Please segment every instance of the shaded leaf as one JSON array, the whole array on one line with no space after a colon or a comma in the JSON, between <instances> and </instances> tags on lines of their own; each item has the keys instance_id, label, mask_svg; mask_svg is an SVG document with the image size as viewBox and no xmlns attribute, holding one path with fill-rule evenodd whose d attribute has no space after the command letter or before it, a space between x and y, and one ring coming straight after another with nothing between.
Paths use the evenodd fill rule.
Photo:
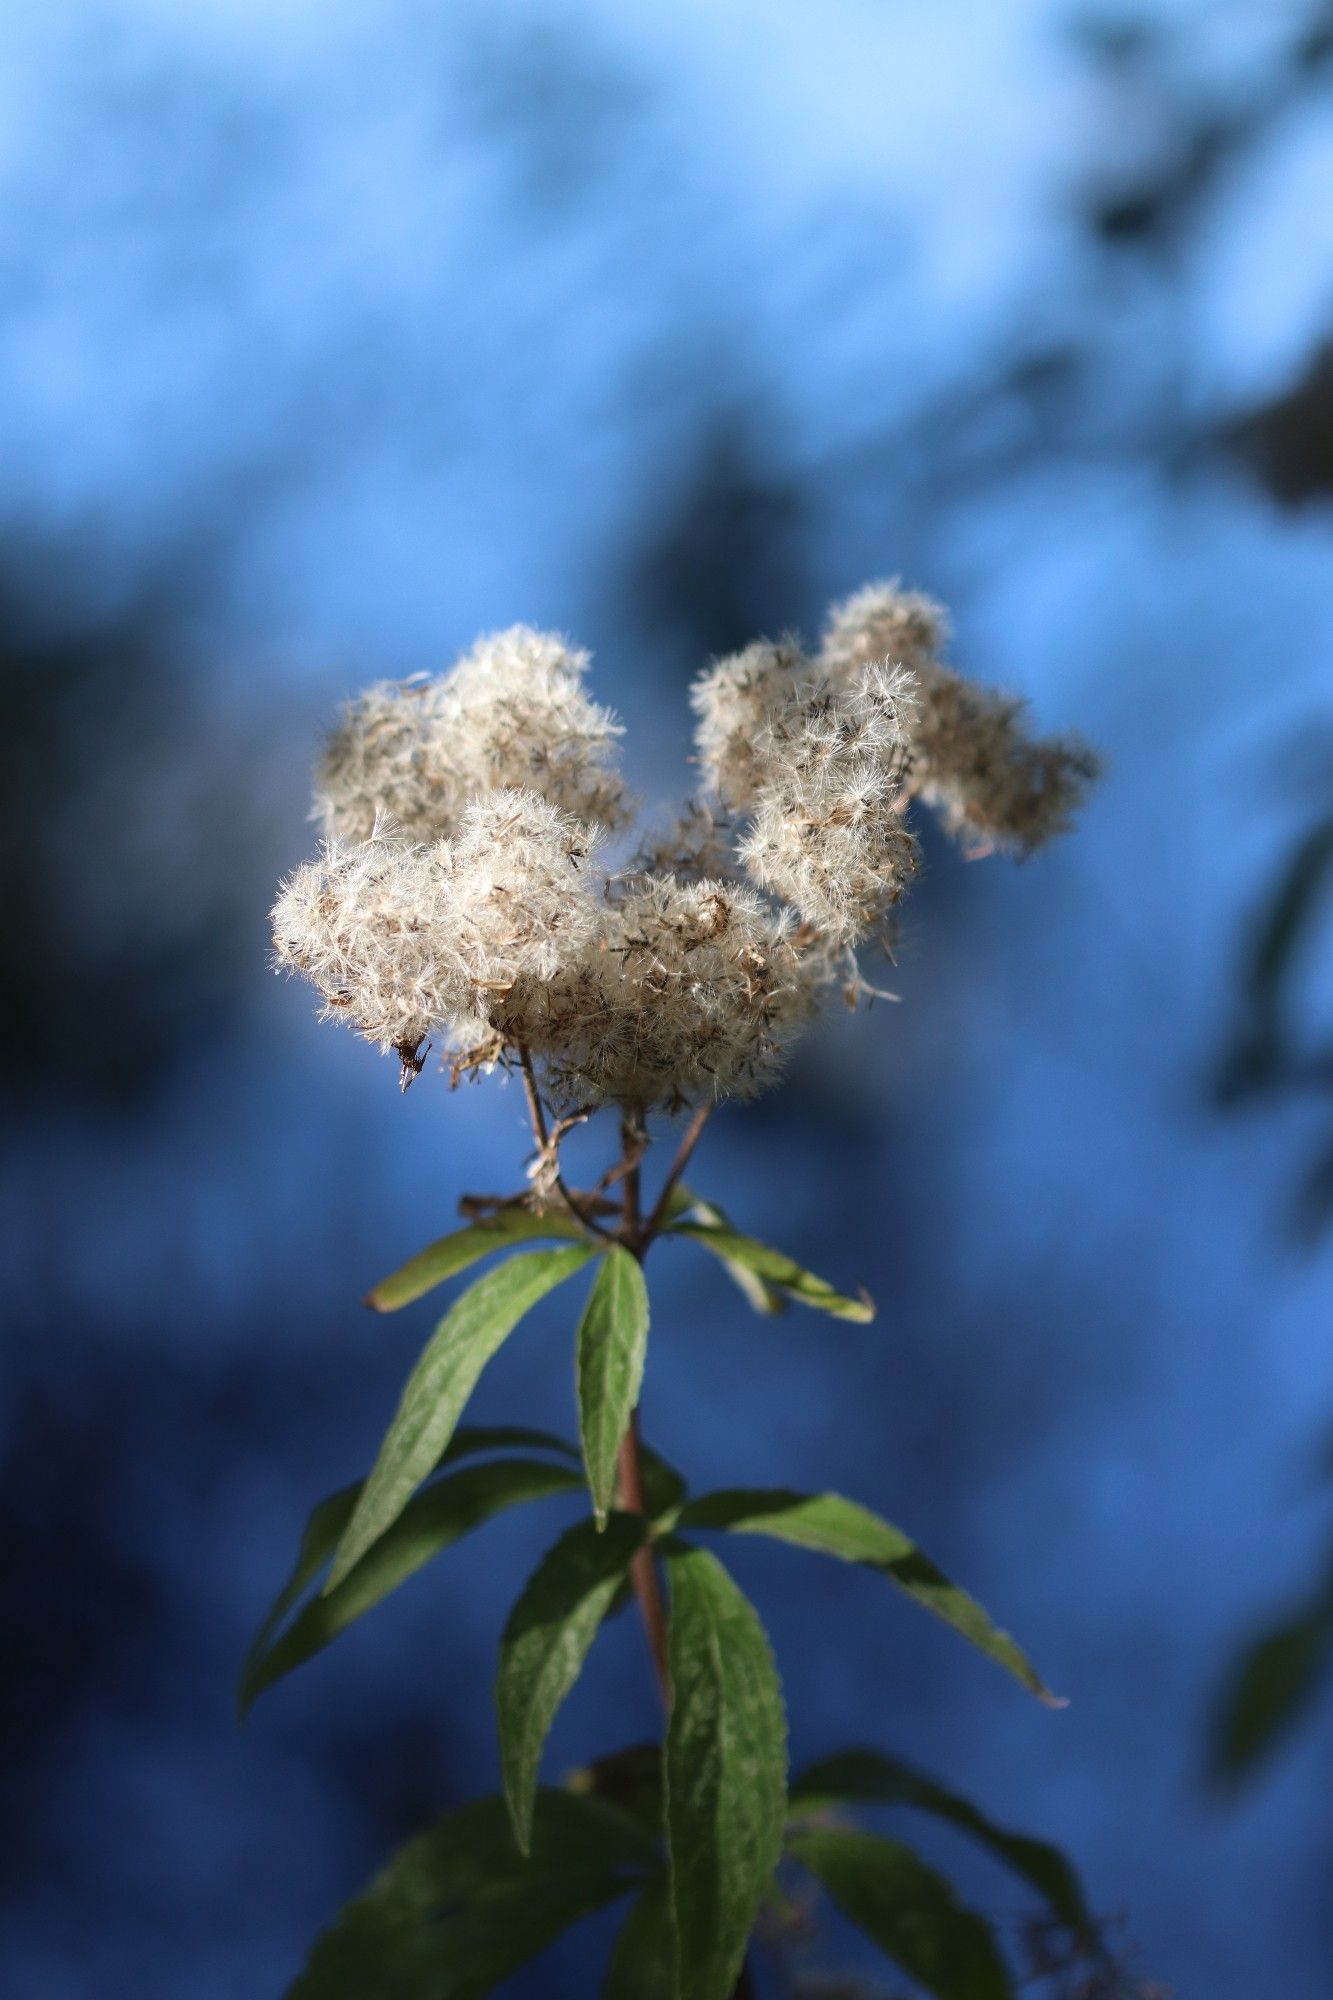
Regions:
<instances>
[{"instance_id":1,"label":"shaded leaf","mask_svg":"<svg viewBox=\"0 0 1333 2000\"><path fill-rule=\"evenodd\" d=\"M580 1522L552 1546L521 1592L502 1635L496 1695L504 1789L518 1845L526 1850L531 1833L533 1804L542 1749L556 1712L573 1685L632 1558L644 1541L647 1525L637 1516L614 1514L600 1533L591 1519Z\"/></svg>"},{"instance_id":2,"label":"shaded leaf","mask_svg":"<svg viewBox=\"0 0 1333 2000\"><path fill-rule=\"evenodd\" d=\"M587 1262L591 1251L582 1247L520 1254L473 1284L455 1303L436 1329L407 1381L398 1409L336 1551L325 1590L334 1588L401 1512L417 1485L429 1474L445 1450L481 1370L516 1325L538 1301Z\"/></svg>"},{"instance_id":3,"label":"shaded leaf","mask_svg":"<svg viewBox=\"0 0 1333 2000\"><path fill-rule=\"evenodd\" d=\"M570 1217L553 1213L536 1214L519 1206L500 1210L492 1217L468 1225L432 1243L369 1291L364 1303L383 1313L399 1310L482 1259L519 1242L548 1239L586 1240L586 1235Z\"/></svg>"},{"instance_id":4,"label":"shaded leaf","mask_svg":"<svg viewBox=\"0 0 1333 2000\"><path fill-rule=\"evenodd\" d=\"M576 1373L581 1435L589 1487L598 1523L603 1525L615 1497L618 1452L638 1400L644 1370L649 1324L649 1301L643 1273L637 1260L621 1246L612 1246L604 1252L578 1328Z\"/></svg>"},{"instance_id":5,"label":"shaded leaf","mask_svg":"<svg viewBox=\"0 0 1333 2000\"><path fill-rule=\"evenodd\" d=\"M688 1490L684 1477L675 1467L641 1439L639 1447L640 1468L645 1508L654 1520L673 1511L684 1501Z\"/></svg>"},{"instance_id":6,"label":"shaded leaf","mask_svg":"<svg viewBox=\"0 0 1333 2000\"><path fill-rule=\"evenodd\" d=\"M765 1316L774 1316L787 1310L787 1296L736 1258L719 1249L715 1253L733 1281L755 1311ZM733 1228L729 1215L720 1206L694 1194L692 1190L679 1183L672 1190L664 1220L670 1228L682 1217L689 1216L707 1227Z\"/></svg>"},{"instance_id":7,"label":"shaded leaf","mask_svg":"<svg viewBox=\"0 0 1333 2000\"><path fill-rule=\"evenodd\" d=\"M602 1992L602 2000L677 2000L675 1933L666 1881L650 1883L640 1894L616 1940Z\"/></svg>"},{"instance_id":8,"label":"shaded leaf","mask_svg":"<svg viewBox=\"0 0 1333 2000\"><path fill-rule=\"evenodd\" d=\"M855 1749L826 1758L805 1770L790 1788L793 1813L848 1803L901 1806L922 1810L967 1832L1032 1887L1073 1935L1087 1944L1097 1939L1097 1926L1087 1906L1076 1871L1054 1845L999 1828L968 1801L901 1761L870 1749Z\"/></svg>"},{"instance_id":9,"label":"shaded leaf","mask_svg":"<svg viewBox=\"0 0 1333 2000\"><path fill-rule=\"evenodd\" d=\"M945 1576L903 1532L858 1503L836 1494L803 1495L783 1489L725 1489L689 1502L678 1517L679 1529L715 1529L762 1534L877 1571L926 1609L940 1617L1050 1705L1063 1705L1049 1692L1015 1641L994 1625L980 1605Z\"/></svg>"},{"instance_id":10,"label":"shaded leaf","mask_svg":"<svg viewBox=\"0 0 1333 2000\"><path fill-rule=\"evenodd\" d=\"M1211 1772L1215 1780L1233 1784L1252 1777L1301 1719L1333 1676L1333 1590L1326 1586L1312 1600L1265 1632L1242 1653L1233 1669L1219 1705L1210 1748Z\"/></svg>"},{"instance_id":11,"label":"shaded leaf","mask_svg":"<svg viewBox=\"0 0 1333 2000\"><path fill-rule=\"evenodd\" d=\"M703 1550L672 1543L667 1550L671 1581L670 1672L673 1697L666 1746L666 1817L671 1858L671 1889L678 1944L680 1992L694 2000L730 2000L761 1898L780 1857L786 1804L786 1726L779 1682L766 1635L752 1607L716 1559Z\"/></svg>"},{"instance_id":12,"label":"shaded leaf","mask_svg":"<svg viewBox=\"0 0 1333 2000\"><path fill-rule=\"evenodd\" d=\"M939 2000L1010 2000L1014 1987L989 1925L960 1902L948 1882L905 1847L871 1834L841 1830L808 1830L793 1837L789 1851L817 1878L844 1915L903 1970Z\"/></svg>"},{"instance_id":13,"label":"shaded leaf","mask_svg":"<svg viewBox=\"0 0 1333 2000\"><path fill-rule=\"evenodd\" d=\"M635 1823L594 1801L546 1790L537 1798L531 1858L524 1860L515 1849L504 1803L496 1797L464 1806L404 1845L363 1895L354 1900L315 1945L304 1973L288 1990L287 2000L479 2000L575 1922L635 1887L653 1855Z\"/></svg>"},{"instance_id":14,"label":"shaded leaf","mask_svg":"<svg viewBox=\"0 0 1333 2000\"><path fill-rule=\"evenodd\" d=\"M662 1750L658 1743L643 1743L630 1746L596 1759L572 1772L566 1781L567 1789L578 1795L589 1795L601 1798L657 1830L662 1827Z\"/></svg>"},{"instance_id":15,"label":"shaded leaf","mask_svg":"<svg viewBox=\"0 0 1333 2000\"><path fill-rule=\"evenodd\" d=\"M730 1228L701 1222L680 1221L673 1225L672 1234L699 1242L729 1267L739 1265L756 1278L803 1303L841 1319L865 1323L874 1318L874 1306L866 1294L854 1299L841 1295L824 1280L805 1270L788 1256Z\"/></svg>"},{"instance_id":16,"label":"shaded leaf","mask_svg":"<svg viewBox=\"0 0 1333 2000\"><path fill-rule=\"evenodd\" d=\"M336 1636L447 1547L509 1506L577 1488L582 1482L574 1468L528 1459L497 1460L465 1469L428 1486L414 1496L398 1518L330 1593L315 1596L271 1647L255 1651L247 1661L239 1696L240 1711L243 1716L259 1694L331 1643Z\"/></svg>"}]
</instances>

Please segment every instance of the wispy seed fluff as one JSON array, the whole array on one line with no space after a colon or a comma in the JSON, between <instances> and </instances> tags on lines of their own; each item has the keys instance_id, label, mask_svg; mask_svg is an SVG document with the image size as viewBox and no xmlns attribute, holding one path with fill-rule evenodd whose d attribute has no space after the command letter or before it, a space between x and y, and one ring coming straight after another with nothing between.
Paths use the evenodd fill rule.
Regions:
<instances>
[{"instance_id":1,"label":"wispy seed fluff","mask_svg":"<svg viewBox=\"0 0 1333 2000\"><path fill-rule=\"evenodd\" d=\"M454 833L470 800L498 788L527 789L580 821L614 828L626 819L623 782L616 767L620 729L610 712L589 699L583 684L590 657L558 637L519 626L482 639L444 675L375 684L349 704L325 748L316 776L315 814L328 838L368 840L379 816L388 814L407 837L428 842Z\"/></svg>"},{"instance_id":2,"label":"wispy seed fluff","mask_svg":"<svg viewBox=\"0 0 1333 2000\"><path fill-rule=\"evenodd\" d=\"M903 820L902 776L914 707L912 677L899 670L869 665L842 682L812 678L775 712L755 740L756 762L764 777L756 791L752 823L740 846L740 857L755 880L795 908L804 922L837 944L853 944L872 930L898 900L917 865L916 845Z\"/></svg>"},{"instance_id":3,"label":"wispy seed fluff","mask_svg":"<svg viewBox=\"0 0 1333 2000\"><path fill-rule=\"evenodd\" d=\"M574 1113L608 1102L642 1111L755 1092L772 1081L793 1038L828 992L863 990L854 948L883 924L913 875L918 855L903 811L915 795L935 804L966 841L1026 851L1065 826L1096 768L1083 746L1026 737L1017 702L977 687L939 662L947 628L939 607L892 585L875 585L833 611L820 656L811 661L796 640L761 641L707 669L692 690L704 790L664 832L640 834L629 865L608 873L597 860L600 839L628 816L615 756L620 729L584 689L587 655L523 626L481 641L445 675L370 689L347 709L318 768L316 809L328 836L318 856L285 882L272 915L277 962L310 978L331 1017L346 1020L416 1074L433 1039L459 1072L521 1057L534 1063L551 1103Z\"/></svg>"},{"instance_id":4,"label":"wispy seed fluff","mask_svg":"<svg viewBox=\"0 0 1333 2000\"><path fill-rule=\"evenodd\" d=\"M274 946L280 964L304 973L324 996L326 1017L345 1019L379 1047L398 1051L407 1070L419 1067L419 1047L433 1033L456 1045L485 1039L496 1009L527 1005L586 944L596 927L598 908L587 877L593 834L536 794L507 789L487 794L466 809L455 841L409 842L380 824L366 843L327 842L316 860L296 870L283 886L273 913Z\"/></svg>"},{"instance_id":5,"label":"wispy seed fluff","mask_svg":"<svg viewBox=\"0 0 1333 2000\"><path fill-rule=\"evenodd\" d=\"M819 659L832 675L851 676L867 663L893 661L911 670L917 680L918 702L906 780L907 790L938 810L947 829L975 852L997 847L1025 855L1068 828L1101 766L1091 749L1075 737L1033 737L1024 729L1025 703L974 682L939 662L948 637L948 621L940 606L891 582L866 587L831 610Z\"/></svg>"},{"instance_id":6,"label":"wispy seed fluff","mask_svg":"<svg viewBox=\"0 0 1333 2000\"><path fill-rule=\"evenodd\" d=\"M704 1099L754 1095L774 1079L792 1037L817 1009L824 972L794 944L792 913L770 908L754 890L731 881L682 882L670 875L631 873L608 882L599 929L590 943L517 1018L506 1016L504 1027L540 1054L550 1090L557 1101L586 1107L605 1102L672 1109Z\"/></svg>"}]
</instances>

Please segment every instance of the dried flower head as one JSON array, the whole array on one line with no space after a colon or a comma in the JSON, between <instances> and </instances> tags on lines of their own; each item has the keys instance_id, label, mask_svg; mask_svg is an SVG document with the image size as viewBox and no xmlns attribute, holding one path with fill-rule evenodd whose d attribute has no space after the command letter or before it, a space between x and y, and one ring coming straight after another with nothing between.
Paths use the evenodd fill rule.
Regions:
<instances>
[{"instance_id":1,"label":"dried flower head","mask_svg":"<svg viewBox=\"0 0 1333 2000\"><path fill-rule=\"evenodd\" d=\"M637 872L609 883L600 927L584 952L545 989L542 1013L514 1024L520 1037L540 1055L555 1100L590 1106L607 1100L644 1109L754 1093L774 1078L791 1038L818 1005L820 983L794 942L791 913L771 911L753 890L729 881L682 882L673 876Z\"/></svg>"},{"instance_id":2,"label":"dried flower head","mask_svg":"<svg viewBox=\"0 0 1333 2000\"><path fill-rule=\"evenodd\" d=\"M699 719L695 737L698 755L710 787L725 806L740 813L751 809L764 775L757 745L774 712L786 704L809 669L798 642L789 638L778 642L759 640L736 654L716 662L695 680L689 697Z\"/></svg>"},{"instance_id":3,"label":"dried flower head","mask_svg":"<svg viewBox=\"0 0 1333 2000\"><path fill-rule=\"evenodd\" d=\"M757 792L753 821L739 851L754 880L790 903L807 923L837 942L849 944L869 933L899 899L916 866L916 845L903 820L902 774L914 706L912 677L897 669L872 666L841 682L823 679L808 680L773 717L758 739L756 755L767 777Z\"/></svg>"},{"instance_id":4,"label":"dried flower head","mask_svg":"<svg viewBox=\"0 0 1333 2000\"><path fill-rule=\"evenodd\" d=\"M887 583L862 590L831 611L820 659L832 674L853 674L870 661L896 661L910 668L918 682L918 706L906 779L908 790L939 811L946 829L973 851L1001 848L1025 855L1068 828L1100 766L1095 754L1077 738L1033 738L1024 729L1025 703L972 681L941 664L937 656L949 632L945 615L931 600Z\"/></svg>"},{"instance_id":5,"label":"dried flower head","mask_svg":"<svg viewBox=\"0 0 1333 2000\"><path fill-rule=\"evenodd\" d=\"M555 636L520 626L482 639L446 674L398 683L377 683L350 704L326 748L316 777L316 813L328 838L367 840L379 815L387 813L410 839L433 840L453 834L469 801L492 789L527 789L585 823L614 827L625 818L624 784L615 766L620 729L610 712L591 700L583 685L590 657Z\"/></svg>"},{"instance_id":6,"label":"dried flower head","mask_svg":"<svg viewBox=\"0 0 1333 2000\"><path fill-rule=\"evenodd\" d=\"M465 811L457 840L415 844L381 828L365 844L327 843L318 859L297 870L283 886L272 916L278 963L304 973L324 996L326 1016L346 1019L370 1040L417 1069L420 1045L432 1033L469 1044L488 1032L492 1011L531 989L542 990L594 931L598 907L587 880L592 834L536 794L504 790L476 801Z\"/></svg>"}]
</instances>

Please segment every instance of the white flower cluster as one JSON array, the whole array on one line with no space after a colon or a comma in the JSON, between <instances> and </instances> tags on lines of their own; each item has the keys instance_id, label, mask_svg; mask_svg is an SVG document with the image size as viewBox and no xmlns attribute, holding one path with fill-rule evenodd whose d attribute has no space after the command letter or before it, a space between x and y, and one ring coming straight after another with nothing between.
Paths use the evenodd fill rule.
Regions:
<instances>
[{"instance_id":1,"label":"white flower cluster","mask_svg":"<svg viewBox=\"0 0 1333 2000\"><path fill-rule=\"evenodd\" d=\"M347 709L318 767L316 809L327 836L319 855L285 882L272 916L278 962L313 981L330 1017L345 1019L416 1074L431 1036L452 1052L455 1072L517 1057L537 1063L551 1101L575 1111L612 1101L637 1112L757 1091L772 1079L791 1040L831 987L857 987L854 947L882 926L915 870L918 852L904 810L919 795L968 841L1027 851L1064 827L1096 767L1083 746L1027 739L1017 703L979 688L939 663L944 617L929 601L885 584L860 593L833 612L821 652L810 660L795 641L759 642L706 670L692 692L706 790L665 833L645 838L629 866L608 872L597 856L605 834L627 820L615 720L584 692L588 658L558 638L522 627L482 640L446 675L372 687Z\"/></svg>"}]
</instances>

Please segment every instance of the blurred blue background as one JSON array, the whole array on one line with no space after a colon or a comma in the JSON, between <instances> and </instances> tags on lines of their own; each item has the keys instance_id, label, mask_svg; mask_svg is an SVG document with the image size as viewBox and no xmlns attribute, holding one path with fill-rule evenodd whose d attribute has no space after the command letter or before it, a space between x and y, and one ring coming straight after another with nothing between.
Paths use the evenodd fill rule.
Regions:
<instances>
[{"instance_id":1,"label":"blurred blue background","mask_svg":"<svg viewBox=\"0 0 1333 2000\"><path fill-rule=\"evenodd\" d=\"M1228 1807L1202 1785L1205 1723L1223 1658L1307 1572L1326 1522L1312 1464L1333 1403L1329 1252L1295 1246L1286 1222L1327 1115L1302 1091L1252 1117L1222 1115L1211 1093L1247 938L1282 859L1333 790L1333 13L1295 0L1002 0L485 4L54 0L8 18L0 70L0 803L6 943L0 1476L6 1572L3 1990L13 1998L277 1995L318 1927L408 1828L495 1783L489 1688L498 1625L560 1509L493 1524L234 1725L234 1671L313 1499L364 1470L431 1313L374 1323L356 1304L367 1284L449 1223L459 1193L515 1184L525 1133L516 1090L415 1087L266 971L266 913L278 874L309 851L308 765L337 702L370 678L440 667L478 631L522 620L568 630L596 651L595 691L623 714L634 781L653 800L687 789L687 681L707 654L819 618L828 597L894 571L952 605L958 662L1102 745L1111 770L1080 835L1019 870L931 846L904 933L898 1007L826 1023L774 1100L718 1119L692 1177L749 1227L879 1300L875 1327L750 1318L716 1270L661 1252L646 1408L649 1433L702 1483L838 1483L903 1523L1019 1635L1072 1706L1053 1716L865 1577L776 1548L737 1557L775 1636L802 1758L863 1738L918 1757L1007 1821L1055 1836L1181 2000L1326 1996L1333 1945L1333 1713L1322 1713L1258 1788ZM615 1624L554 1733L553 1772L654 1726L640 1633ZM487 1373L479 1416L572 1424L568 1326L554 1306ZM604 1933L593 1925L513 1991L583 2000ZM971 1893L1004 1917L1012 1885L940 1843ZM1333 959L1302 961L1301 1020L1333 1000Z\"/></svg>"}]
</instances>

